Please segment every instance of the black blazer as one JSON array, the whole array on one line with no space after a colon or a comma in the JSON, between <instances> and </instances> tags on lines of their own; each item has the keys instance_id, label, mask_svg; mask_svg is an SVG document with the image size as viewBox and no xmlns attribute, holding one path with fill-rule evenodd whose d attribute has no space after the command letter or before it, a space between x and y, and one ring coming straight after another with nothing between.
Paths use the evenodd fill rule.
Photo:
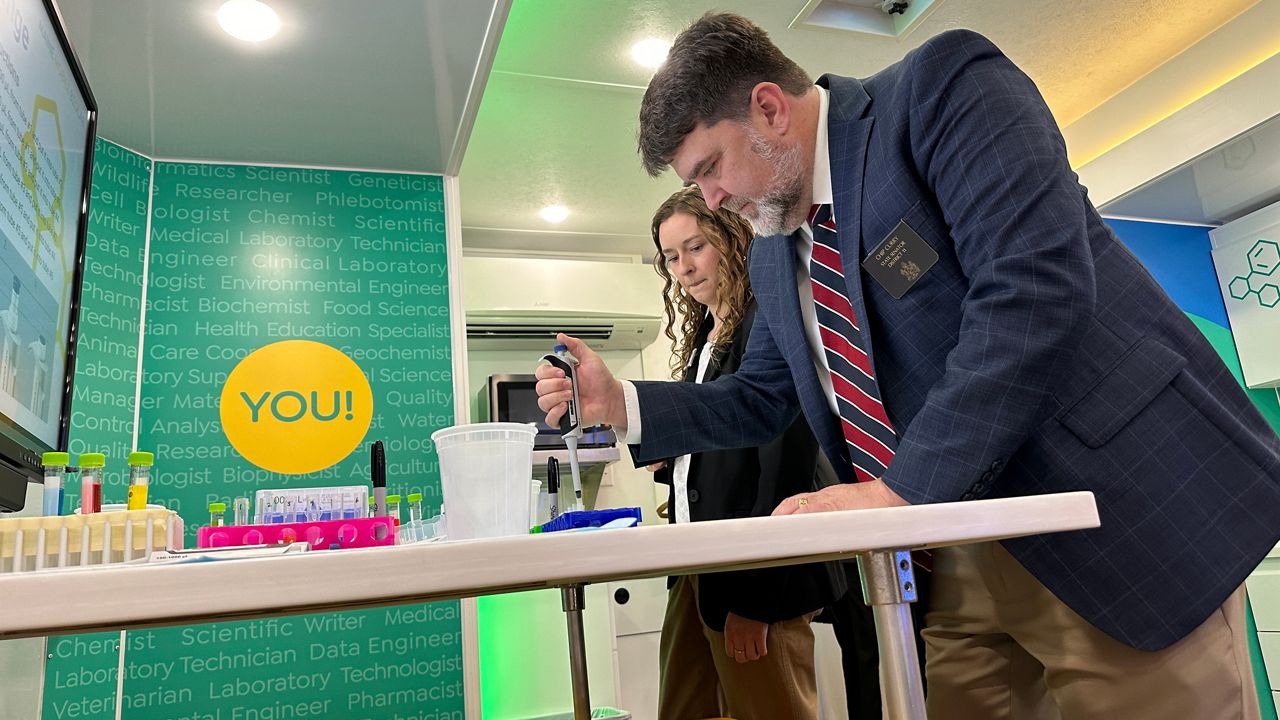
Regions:
<instances>
[{"instance_id":1,"label":"black blazer","mask_svg":"<svg viewBox=\"0 0 1280 720\"><path fill-rule=\"evenodd\" d=\"M785 497L814 490L818 445L802 415L779 437L758 448L710 451L691 455L687 487L690 517L692 522L768 515ZM698 581L698 605L703 622L713 630L722 631L728 613L771 624L825 608L846 591L845 575L836 563L814 563L745 571L701 574ZM703 383L734 373L739 368L756 315L754 301L748 308L730 344L711 359ZM700 353L714 323L707 317L699 330L690 366L685 370L684 381L695 382ZM666 466L655 474L655 480L672 486L674 460L668 459ZM673 486L669 493L668 514L674 524L676 499Z\"/></svg>"}]
</instances>

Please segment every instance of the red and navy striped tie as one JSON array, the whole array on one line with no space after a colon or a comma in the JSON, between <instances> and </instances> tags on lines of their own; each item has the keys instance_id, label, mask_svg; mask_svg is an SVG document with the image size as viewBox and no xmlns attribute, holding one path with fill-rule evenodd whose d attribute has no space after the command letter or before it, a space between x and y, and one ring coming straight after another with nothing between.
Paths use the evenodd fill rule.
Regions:
<instances>
[{"instance_id":1,"label":"red and navy striped tie","mask_svg":"<svg viewBox=\"0 0 1280 720\"><path fill-rule=\"evenodd\" d=\"M811 207L809 221L814 239L810 274L820 337L829 366L843 433L857 480L863 482L879 479L893 459L897 445L897 437L884 409L861 328L845 288L843 264L836 240L836 227L829 204Z\"/></svg>"}]
</instances>

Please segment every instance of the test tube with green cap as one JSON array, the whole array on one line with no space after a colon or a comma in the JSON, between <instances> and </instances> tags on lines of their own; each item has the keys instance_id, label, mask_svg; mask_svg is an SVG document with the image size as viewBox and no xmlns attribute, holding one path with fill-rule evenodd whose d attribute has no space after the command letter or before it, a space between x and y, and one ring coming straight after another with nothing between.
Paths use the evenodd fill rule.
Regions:
<instances>
[{"instance_id":1,"label":"test tube with green cap","mask_svg":"<svg viewBox=\"0 0 1280 720\"><path fill-rule=\"evenodd\" d=\"M391 517L393 521L393 527L398 527L400 524L400 507L401 495L388 495L386 498L387 511L387 516Z\"/></svg>"},{"instance_id":2,"label":"test tube with green cap","mask_svg":"<svg viewBox=\"0 0 1280 720\"><path fill-rule=\"evenodd\" d=\"M100 512L102 505L102 477L105 464L105 455L101 453L83 453L78 457L81 469L81 515Z\"/></svg>"},{"instance_id":3,"label":"test tube with green cap","mask_svg":"<svg viewBox=\"0 0 1280 720\"><path fill-rule=\"evenodd\" d=\"M61 515L65 480L66 468L69 464L69 454L64 452L47 452L42 455L43 474L44 478L43 514L47 516L54 516Z\"/></svg>"},{"instance_id":4,"label":"test tube with green cap","mask_svg":"<svg viewBox=\"0 0 1280 720\"><path fill-rule=\"evenodd\" d=\"M423 510L422 503L423 497L422 493L412 493L407 496L409 507L409 522L420 522L423 518Z\"/></svg>"},{"instance_id":5,"label":"test tube with green cap","mask_svg":"<svg viewBox=\"0 0 1280 720\"><path fill-rule=\"evenodd\" d=\"M129 484L127 494L127 510L141 510L146 509L151 468L154 462L154 455L150 452L133 451L128 455L129 475Z\"/></svg>"},{"instance_id":6,"label":"test tube with green cap","mask_svg":"<svg viewBox=\"0 0 1280 720\"><path fill-rule=\"evenodd\" d=\"M408 542L414 542L422 538L423 532L422 524L423 518L423 514L422 501L423 497L422 493L412 493L408 495L409 524L408 522L409 533Z\"/></svg>"},{"instance_id":7,"label":"test tube with green cap","mask_svg":"<svg viewBox=\"0 0 1280 720\"><path fill-rule=\"evenodd\" d=\"M208 507L210 514L210 527L221 527L225 526L225 520L226 504L222 502L211 502Z\"/></svg>"}]
</instances>

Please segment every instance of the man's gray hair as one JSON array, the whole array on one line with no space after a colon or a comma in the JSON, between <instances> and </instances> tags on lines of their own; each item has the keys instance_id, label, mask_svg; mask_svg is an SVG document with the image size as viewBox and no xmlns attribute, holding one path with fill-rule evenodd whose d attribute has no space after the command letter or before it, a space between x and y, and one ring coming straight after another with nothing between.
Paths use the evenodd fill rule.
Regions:
<instances>
[{"instance_id":1,"label":"man's gray hair","mask_svg":"<svg viewBox=\"0 0 1280 720\"><path fill-rule=\"evenodd\" d=\"M747 117L752 89L761 82L773 82L793 97L804 95L812 84L810 76L773 44L764 30L742 16L726 13L707 13L677 37L665 62L650 81L641 104L638 149L644 169L655 178L668 166L685 137L699 125L712 126L724 119L741 120Z\"/></svg>"}]
</instances>

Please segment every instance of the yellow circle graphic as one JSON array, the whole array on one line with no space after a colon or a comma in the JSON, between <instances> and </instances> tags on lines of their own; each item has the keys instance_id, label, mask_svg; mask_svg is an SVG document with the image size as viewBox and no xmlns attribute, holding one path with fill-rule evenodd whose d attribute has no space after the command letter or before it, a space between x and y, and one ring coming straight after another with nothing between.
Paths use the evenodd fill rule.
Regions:
<instances>
[{"instance_id":1,"label":"yellow circle graphic","mask_svg":"<svg viewBox=\"0 0 1280 720\"><path fill-rule=\"evenodd\" d=\"M328 468L348 456L361 442L370 426L373 410L372 392L366 376L352 359L331 346L309 340L287 340L264 346L242 359L229 375L221 393L220 416L225 435L235 449L252 464L268 470L286 474L303 474Z\"/></svg>"}]
</instances>

